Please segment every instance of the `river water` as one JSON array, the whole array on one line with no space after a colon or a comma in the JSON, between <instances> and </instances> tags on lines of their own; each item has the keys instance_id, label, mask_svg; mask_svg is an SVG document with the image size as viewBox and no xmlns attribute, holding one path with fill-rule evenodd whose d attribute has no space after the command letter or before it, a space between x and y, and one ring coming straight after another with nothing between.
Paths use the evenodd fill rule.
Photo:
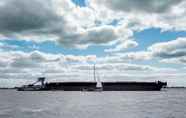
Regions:
<instances>
[{"instance_id":1,"label":"river water","mask_svg":"<svg viewBox=\"0 0 186 118\"><path fill-rule=\"evenodd\" d=\"M0 90L0 118L186 118L186 89L169 89L161 91L125 91L119 92L115 91L109 92L76 92L54 91L34 91L31 92L27 91L23 92L14 90Z\"/></svg>"}]
</instances>

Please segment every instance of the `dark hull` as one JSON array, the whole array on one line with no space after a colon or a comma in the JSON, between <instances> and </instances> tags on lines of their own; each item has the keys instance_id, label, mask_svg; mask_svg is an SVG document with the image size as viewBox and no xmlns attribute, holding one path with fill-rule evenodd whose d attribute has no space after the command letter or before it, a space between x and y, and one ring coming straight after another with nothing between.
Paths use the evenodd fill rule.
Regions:
<instances>
[{"instance_id":1,"label":"dark hull","mask_svg":"<svg viewBox=\"0 0 186 118\"><path fill-rule=\"evenodd\" d=\"M43 87L39 88L35 88L34 86L30 87L21 87L17 89L20 91L159 91L164 87L166 87L167 83L162 82L158 81L159 82L102 82L102 86L101 88L97 88L96 85L98 83L94 82L60 82L46 83Z\"/></svg>"},{"instance_id":2,"label":"dark hull","mask_svg":"<svg viewBox=\"0 0 186 118\"><path fill-rule=\"evenodd\" d=\"M163 86L160 85L156 83L134 83L130 82L132 83L103 83L103 91L160 91Z\"/></svg>"}]
</instances>

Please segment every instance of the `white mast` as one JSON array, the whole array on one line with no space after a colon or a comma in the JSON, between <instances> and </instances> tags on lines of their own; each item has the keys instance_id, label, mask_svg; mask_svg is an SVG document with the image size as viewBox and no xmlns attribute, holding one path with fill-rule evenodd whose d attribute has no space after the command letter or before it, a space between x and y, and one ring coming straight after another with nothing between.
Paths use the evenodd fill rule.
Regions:
<instances>
[{"instance_id":1,"label":"white mast","mask_svg":"<svg viewBox=\"0 0 186 118\"><path fill-rule=\"evenodd\" d=\"M101 88L102 88L102 84L99 78L100 77L96 77L96 67L94 63L94 73L93 71L94 76L94 80L97 84L96 83L96 87Z\"/></svg>"},{"instance_id":2,"label":"white mast","mask_svg":"<svg viewBox=\"0 0 186 118\"><path fill-rule=\"evenodd\" d=\"M93 73L94 77L94 81L97 82L96 77L96 75L95 68L96 70L95 65L94 63L94 69Z\"/></svg>"}]
</instances>

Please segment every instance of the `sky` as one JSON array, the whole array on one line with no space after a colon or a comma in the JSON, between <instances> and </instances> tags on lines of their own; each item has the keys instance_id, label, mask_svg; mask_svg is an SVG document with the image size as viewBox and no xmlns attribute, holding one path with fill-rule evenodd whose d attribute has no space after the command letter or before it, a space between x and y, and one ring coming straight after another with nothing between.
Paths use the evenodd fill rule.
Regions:
<instances>
[{"instance_id":1,"label":"sky","mask_svg":"<svg viewBox=\"0 0 186 118\"><path fill-rule=\"evenodd\" d=\"M0 87L12 87L30 83L34 81L41 76L45 76L49 82L52 81L94 81L93 76L93 65L96 64L96 77L103 81L164 81L168 82L168 86L186 86L186 23L186 0L166 0L162 1L154 0L46 0L1 0L0 3Z\"/></svg>"}]
</instances>

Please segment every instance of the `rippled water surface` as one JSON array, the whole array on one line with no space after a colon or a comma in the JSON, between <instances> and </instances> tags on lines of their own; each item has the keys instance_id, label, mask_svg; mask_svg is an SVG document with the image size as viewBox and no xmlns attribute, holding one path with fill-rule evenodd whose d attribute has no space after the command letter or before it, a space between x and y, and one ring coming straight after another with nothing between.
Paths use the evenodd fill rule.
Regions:
<instances>
[{"instance_id":1,"label":"rippled water surface","mask_svg":"<svg viewBox=\"0 0 186 118\"><path fill-rule=\"evenodd\" d=\"M56 91L36 92L38 91L32 92L21 92L14 90L0 90L0 118L186 118L186 89L167 89L169 90L160 91L134 92L136 91L110 92L72 92Z\"/></svg>"}]
</instances>

